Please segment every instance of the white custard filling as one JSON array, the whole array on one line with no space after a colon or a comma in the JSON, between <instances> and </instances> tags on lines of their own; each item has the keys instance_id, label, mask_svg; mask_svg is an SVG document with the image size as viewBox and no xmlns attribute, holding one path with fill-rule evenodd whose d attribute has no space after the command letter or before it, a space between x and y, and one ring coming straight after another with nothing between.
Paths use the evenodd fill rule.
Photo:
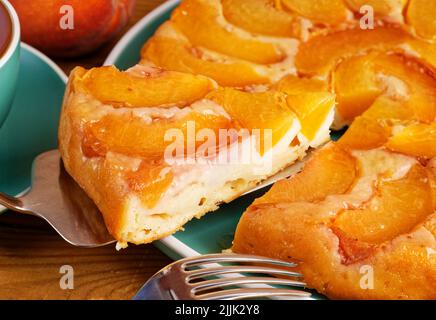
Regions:
<instances>
[{"instance_id":1,"label":"white custard filling","mask_svg":"<svg viewBox=\"0 0 436 320\"><path fill-rule=\"evenodd\" d=\"M293 125L278 143L267 152L262 155L257 151L253 135L241 141L231 144L227 150L229 154L233 153L242 155L242 158L250 160L232 161L228 163L223 163L218 159L220 152L213 158L193 163L189 161L181 162L172 166L173 182L153 209L143 206L139 198L135 195L130 196L128 202L129 211L135 214L139 213L144 216L162 213L173 215L181 214L188 211L193 212L201 211L199 204L203 198L207 200L203 203L217 205L223 201L231 200L236 192L242 193L264 179L305 155L307 145L290 146L292 142L299 132L301 127L296 119Z\"/></svg>"}]
</instances>

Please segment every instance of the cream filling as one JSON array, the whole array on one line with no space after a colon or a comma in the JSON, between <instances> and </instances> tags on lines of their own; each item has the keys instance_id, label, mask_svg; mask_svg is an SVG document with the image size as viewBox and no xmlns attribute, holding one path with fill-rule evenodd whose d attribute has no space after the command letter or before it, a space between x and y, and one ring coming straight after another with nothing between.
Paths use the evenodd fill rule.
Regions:
<instances>
[{"instance_id":1,"label":"cream filling","mask_svg":"<svg viewBox=\"0 0 436 320\"><path fill-rule=\"evenodd\" d=\"M384 95L385 95L395 100L404 100L408 98L409 96L409 90L408 86L405 82L398 78L397 77L383 74L378 74L377 77L381 84L384 88Z\"/></svg>"},{"instance_id":2,"label":"cream filling","mask_svg":"<svg viewBox=\"0 0 436 320\"><path fill-rule=\"evenodd\" d=\"M231 144L227 151L230 154L237 154L242 155L243 161L231 161L227 163L223 163L217 158L222 156L223 150L213 158L193 163L187 160L178 163L171 168L175 179L154 208L145 208L137 196L132 194L127 201L129 209L132 213L145 216L162 213L173 215L181 214L188 211L195 213L201 211L200 200L205 199L207 204L216 204L245 191L254 184L264 179L283 168L287 165L304 156L308 145L289 146L301 129L299 122L296 119L293 125L279 142L267 152L261 155L253 142L254 136L250 136L242 141ZM249 159L248 163L245 159Z\"/></svg>"},{"instance_id":3,"label":"cream filling","mask_svg":"<svg viewBox=\"0 0 436 320\"><path fill-rule=\"evenodd\" d=\"M339 110L336 107L335 109L334 116L334 120L332 126L330 127L334 130L339 130L350 124L350 121L345 120L340 114Z\"/></svg>"}]
</instances>

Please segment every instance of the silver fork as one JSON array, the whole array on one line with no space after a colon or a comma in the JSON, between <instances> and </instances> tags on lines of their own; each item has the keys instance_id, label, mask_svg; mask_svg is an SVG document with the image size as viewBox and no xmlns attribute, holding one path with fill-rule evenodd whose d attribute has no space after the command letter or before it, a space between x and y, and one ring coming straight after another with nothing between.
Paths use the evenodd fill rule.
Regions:
<instances>
[{"instance_id":1,"label":"silver fork","mask_svg":"<svg viewBox=\"0 0 436 320\"><path fill-rule=\"evenodd\" d=\"M296 264L275 259L251 255L229 254L210 254L201 256L187 258L179 260L163 268L148 280L132 299L137 300L234 300L264 297L285 297L299 299L311 297L311 293L293 287L304 288L306 284L301 281L283 277L301 278L302 275L289 269L297 266ZM278 285L285 286L288 288L274 288L269 285ZM218 263L230 263L238 265L222 265ZM270 266L257 266L251 264L265 264ZM242 288L229 288L227 287L242 286ZM251 265L239 265L242 263L248 263Z\"/></svg>"}]
</instances>

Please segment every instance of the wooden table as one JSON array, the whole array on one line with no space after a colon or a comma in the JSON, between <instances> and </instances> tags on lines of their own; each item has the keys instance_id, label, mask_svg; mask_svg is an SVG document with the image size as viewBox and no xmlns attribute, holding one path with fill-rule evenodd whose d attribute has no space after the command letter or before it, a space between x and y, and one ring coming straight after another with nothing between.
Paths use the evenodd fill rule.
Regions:
<instances>
[{"instance_id":1,"label":"wooden table","mask_svg":"<svg viewBox=\"0 0 436 320\"><path fill-rule=\"evenodd\" d=\"M91 249L84 249L73 247L64 241L44 222L36 218L7 212L0 215L0 299L130 299L146 280L159 269L172 261L152 245L131 246L117 253L113 245L101 248ZM112 48L122 35L118 37L95 52L83 58L71 60L55 60L67 74L77 65L88 67L101 65ZM135 12L126 30L155 7L164 2L164 0L138 0ZM62 275L59 269L64 265L72 266L74 271L74 289L61 289L60 282Z\"/></svg>"}]
</instances>

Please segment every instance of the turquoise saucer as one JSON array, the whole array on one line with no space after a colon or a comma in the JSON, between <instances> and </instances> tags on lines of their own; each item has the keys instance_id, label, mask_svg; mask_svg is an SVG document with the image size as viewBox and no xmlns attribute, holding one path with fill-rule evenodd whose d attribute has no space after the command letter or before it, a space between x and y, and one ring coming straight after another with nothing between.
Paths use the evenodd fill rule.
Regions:
<instances>
[{"instance_id":1,"label":"turquoise saucer","mask_svg":"<svg viewBox=\"0 0 436 320\"><path fill-rule=\"evenodd\" d=\"M57 130L63 96L67 78L61 69L45 56L34 48L22 43L21 47L20 70L17 88L13 104L10 112L4 123L0 128L0 191L12 195L23 193L30 186L31 168L33 159L39 154L48 150L57 148Z\"/></svg>"}]
</instances>

